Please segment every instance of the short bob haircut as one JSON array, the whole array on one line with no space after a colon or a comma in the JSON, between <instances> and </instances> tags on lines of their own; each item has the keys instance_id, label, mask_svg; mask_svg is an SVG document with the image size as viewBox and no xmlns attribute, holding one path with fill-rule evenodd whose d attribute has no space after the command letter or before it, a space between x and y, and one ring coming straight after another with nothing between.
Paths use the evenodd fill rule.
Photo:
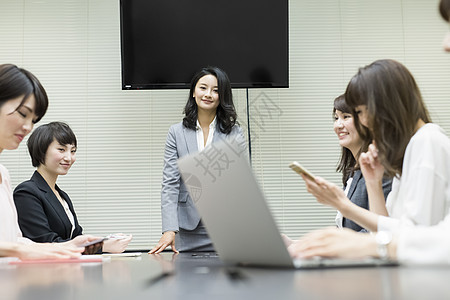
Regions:
<instances>
[{"instance_id":1,"label":"short bob haircut","mask_svg":"<svg viewBox=\"0 0 450 300\"><path fill-rule=\"evenodd\" d=\"M450 0L441 0L439 6L439 11L442 17L445 21L450 22Z\"/></svg>"},{"instance_id":2,"label":"short bob haircut","mask_svg":"<svg viewBox=\"0 0 450 300\"><path fill-rule=\"evenodd\" d=\"M16 109L16 110L23 105L30 95L34 95L36 100L34 112L37 118L33 121L36 123L45 115L48 107L48 98L45 90L37 78L30 72L15 65L11 64L2 64L0 67L0 107L8 101L19 97L23 97L21 103Z\"/></svg>"},{"instance_id":3,"label":"short bob haircut","mask_svg":"<svg viewBox=\"0 0 450 300\"><path fill-rule=\"evenodd\" d=\"M378 60L369 65L359 69L358 73L351 79L347 87L345 95L346 102L353 110L354 120L357 130L361 135L363 129L355 109L358 105L366 105L368 112L368 126L379 151L380 160L389 176L401 176L404 154L407 146L416 129L417 123L420 119L427 123L432 121L423 101L420 91L412 75L406 67L397 61L389 60Z\"/></svg>"},{"instance_id":4,"label":"short bob haircut","mask_svg":"<svg viewBox=\"0 0 450 300\"><path fill-rule=\"evenodd\" d=\"M362 145L360 149L357 154L357 157L354 157L352 152L348 148L342 147L341 156L340 160L336 169L337 172L342 172L342 182L345 187L348 178L353 176L354 172L359 169L358 160L359 156L362 152L366 152L371 141L371 137L369 132L366 128L362 128L362 136L358 131L359 138L361 139ZM335 114L337 110L347 114L352 114L352 110L347 104L345 100L345 95L343 94L334 99L334 103L332 116L335 120Z\"/></svg>"},{"instance_id":5,"label":"short bob haircut","mask_svg":"<svg viewBox=\"0 0 450 300\"><path fill-rule=\"evenodd\" d=\"M198 108L194 97L193 96L197 82L204 76L209 75L216 76L218 84L219 104L216 113L216 120L220 130L222 133L229 134L236 123L237 117L233 101L230 81L226 73L218 67L205 67L194 75L191 81L189 96L188 100L184 109L185 116L183 120L183 125L187 128L194 130L195 131L198 117Z\"/></svg>"},{"instance_id":6,"label":"short bob haircut","mask_svg":"<svg viewBox=\"0 0 450 300\"><path fill-rule=\"evenodd\" d=\"M30 136L27 142L28 150L32 160L33 167L38 167L41 165L45 165L45 159L48 148L51 143L56 140L59 144L64 145L73 145L77 148L77 140L75 135L71 129L66 123L60 122L52 122L47 124L42 125L35 129L33 133Z\"/></svg>"}]
</instances>

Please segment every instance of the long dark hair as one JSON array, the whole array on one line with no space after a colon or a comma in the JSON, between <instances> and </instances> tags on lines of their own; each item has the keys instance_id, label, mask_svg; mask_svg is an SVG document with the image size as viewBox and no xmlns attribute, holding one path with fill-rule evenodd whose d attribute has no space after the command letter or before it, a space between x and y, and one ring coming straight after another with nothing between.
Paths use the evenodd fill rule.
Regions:
<instances>
[{"instance_id":1,"label":"long dark hair","mask_svg":"<svg viewBox=\"0 0 450 300\"><path fill-rule=\"evenodd\" d=\"M358 152L356 157L354 157L352 152L347 147L342 147L340 160L336 169L337 172L342 172L342 180L344 187L349 177L353 176L354 172L359 169L358 160L360 153L367 151L369 145L371 141L370 133L367 129L363 128L363 135L358 133L362 142L362 146ZM334 99L334 104L332 117L334 119L336 111L338 110L344 113L352 114L352 110L347 104L345 100L345 95L343 94Z\"/></svg>"},{"instance_id":2,"label":"long dark hair","mask_svg":"<svg viewBox=\"0 0 450 300\"><path fill-rule=\"evenodd\" d=\"M420 91L412 75L406 67L394 60L377 60L371 64L359 69L358 73L351 79L347 87L345 95L346 102L353 110L355 125L360 135L363 128L354 109L359 105L366 105L368 112L368 125L379 152L380 160L389 176L401 175L404 155L408 143L416 130L417 123L420 119L427 123L432 121L423 101Z\"/></svg>"},{"instance_id":3,"label":"long dark hair","mask_svg":"<svg viewBox=\"0 0 450 300\"><path fill-rule=\"evenodd\" d=\"M35 112L36 117L35 123L39 121L46 113L48 105L48 98L45 90L37 78L30 72L15 65L11 64L2 64L0 67L0 107L9 100L14 99L18 97L23 96L22 100L17 109L22 106L32 93L35 97Z\"/></svg>"},{"instance_id":4,"label":"long dark hair","mask_svg":"<svg viewBox=\"0 0 450 300\"><path fill-rule=\"evenodd\" d=\"M236 123L237 116L233 102L231 86L227 74L222 70L216 67L206 67L195 74L191 81L189 97L184 110L185 117L183 119L183 125L188 128L195 130L198 116L198 108L193 94L195 90L195 87L200 78L207 75L212 75L216 77L218 84L219 104L216 113L216 120L220 130L222 133L229 134Z\"/></svg>"}]
</instances>

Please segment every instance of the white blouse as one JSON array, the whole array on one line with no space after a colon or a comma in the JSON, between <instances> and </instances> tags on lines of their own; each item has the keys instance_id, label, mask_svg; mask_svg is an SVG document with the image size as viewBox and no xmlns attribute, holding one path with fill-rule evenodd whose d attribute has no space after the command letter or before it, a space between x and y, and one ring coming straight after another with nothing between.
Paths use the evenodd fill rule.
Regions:
<instances>
[{"instance_id":1,"label":"white blouse","mask_svg":"<svg viewBox=\"0 0 450 300\"><path fill-rule=\"evenodd\" d=\"M335 221L338 228L343 228L343 217L342 213L338 210L335 219ZM353 180L353 177L349 177L346 183L346 186L344 192L347 197Z\"/></svg>"},{"instance_id":2,"label":"white blouse","mask_svg":"<svg viewBox=\"0 0 450 300\"><path fill-rule=\"evenodd\" d=\"M380 216L378 219L378 230L393 231L397 231L400 227L416 225L430 226L435 225L442 221L449 212L450 204L450 140L441 127L432 123L427 123L418 130L410 140L407 146L403 162L402 177L393 179L392 190L386 201L386 206L390 217Z\"/></svg>"},{"instance_id":3,"label":"white blouse","mask_svg":"<svg viewBox=\"0 0 450 300\"><path fill-rule=\"evenodd\" d=\"M75 227L74 225L75 223L74 217L71 211L70 210L69 206L66 200L64 200L60 195L60 203L61 203L68 218L72 226L71 227L71 233L70 237L71 239L73 238L73 234Z\"/></svg>"},{"instance_id":4,"label":"white blouse","mask_svg":"<svg viewBox=\"0 0 450 300\"><path fill-rule=\"evenodd\" d=\"M429 227L425 226L403 226L398 232L397 257L400 262L410 264L450 264L450 214L445 219L437 225Z\"/></svg>"},{"instance_id":5,"label":"white blouse","mask_svg":"<svg viewBox=\"0 0 450 300\"><path fill-rule=\"evenodd\" d=\"M4 166L0 164L0 173L1 177L0 190L0 241L7 242L33 243L32 241L26 238L22 237L22 234L18 224L18 218L16 209L15 204L13 198L13 194L10 182L10 176L8 170Z\"/></svg>"},{"instance_id":6,"label":"white blouse","mask_svg":"<svg viewBox=\"0 0 450 300\"><path fill-rule=\"evenodd\" d=\"M216 116L209 126L209 133L207 139L206 145L205 146L203 131L198 120L197 121L197 130L196 128L197 140L198 150L199 152L203 151L206 147L210 145L212 142L216 127Z\"/></svg>"}]
</instances>

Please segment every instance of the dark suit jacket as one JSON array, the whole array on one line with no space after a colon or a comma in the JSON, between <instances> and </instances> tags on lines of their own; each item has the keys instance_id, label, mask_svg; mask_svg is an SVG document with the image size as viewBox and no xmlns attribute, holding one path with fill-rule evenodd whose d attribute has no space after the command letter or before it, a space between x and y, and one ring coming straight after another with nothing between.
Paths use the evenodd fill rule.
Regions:
<instances>
[{"instance_id":1,"label":"dark suit jacket","mask_svg":"<svg viewBox=\"0 0 450 300\"><path fill-rule=\"evenodd\" d=\"M360 170L356 170L354 174L352 183L348 192L347 197L354 203L362 208L369 209L368 196L364 178ZM361 227L357 224L350 220L343 217L343 227L349 228L358 231L367 231ZM385 200L391 190L392 184L392 179L383 179L383 189Z\"/></svg>"},{"instance_id":2,"label":"dark suit jacket","mask_svg":"<svg viewBox=\"0 0 450 300\"><path fill-rule=\"evenodd\" d=\"M72 203L68 195L56 186L56 188L60 195L67 203L74 217L74 231L71 238L71 223L62 205L45 180L36 170L31 179L18 185L14 191L14 199L18 215L18 220L23 236L28 238L36 242L64 242L82 234L82 229L78 222Z\"/></svg>"}]
</instances>

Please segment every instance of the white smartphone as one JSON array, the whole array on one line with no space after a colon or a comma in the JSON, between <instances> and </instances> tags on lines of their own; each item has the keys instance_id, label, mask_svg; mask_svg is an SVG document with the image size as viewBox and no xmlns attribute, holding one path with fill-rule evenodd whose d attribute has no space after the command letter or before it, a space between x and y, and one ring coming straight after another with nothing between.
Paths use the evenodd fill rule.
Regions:
<instances>
[{"instance_id":1,"label":"white smartphone","mask_svg":"<svg viewBox=\"0 0 450 300\"><path fill-rule=\"evenodd\" d=\"M294 161L288 166L297 173L299 174L303 174L310 178L310 179L315 180L315 176L305 168L298 163L299 162Z\"/></svg>"}]
</instances>

